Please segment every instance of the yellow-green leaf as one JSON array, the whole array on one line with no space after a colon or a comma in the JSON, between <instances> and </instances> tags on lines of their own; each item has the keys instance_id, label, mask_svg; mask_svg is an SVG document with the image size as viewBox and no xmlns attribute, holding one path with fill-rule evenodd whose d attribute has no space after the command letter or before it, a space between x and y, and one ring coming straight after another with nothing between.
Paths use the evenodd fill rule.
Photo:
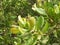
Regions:
<instances>
[{"instance_id":1,"label":"yellow-green leaf","mask_svg":"<svg viewBox=\"0 0 60 45\"><path fill-rule=\"evenodd\" d=\"M47 32L49 27L49 22L48 24L47 20L42 30L43 33L46 33Z\"/></svg>"}]
</instances>

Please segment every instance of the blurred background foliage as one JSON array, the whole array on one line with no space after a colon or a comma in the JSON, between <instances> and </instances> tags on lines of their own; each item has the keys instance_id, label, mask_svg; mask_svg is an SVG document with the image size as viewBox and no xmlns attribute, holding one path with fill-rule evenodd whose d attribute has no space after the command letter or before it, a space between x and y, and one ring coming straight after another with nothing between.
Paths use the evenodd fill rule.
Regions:
<instances>
[{"instance_id":1,"label":"blurred background foliage","mask_svg":"<svg viewBox=\"0 0 60 45\"><path fill-rule=\"evenodd\" d=\"M54 44L59 45L60 45L60 0L0 0L0 45L56 45Z\"/></svg>"}]
</instances>

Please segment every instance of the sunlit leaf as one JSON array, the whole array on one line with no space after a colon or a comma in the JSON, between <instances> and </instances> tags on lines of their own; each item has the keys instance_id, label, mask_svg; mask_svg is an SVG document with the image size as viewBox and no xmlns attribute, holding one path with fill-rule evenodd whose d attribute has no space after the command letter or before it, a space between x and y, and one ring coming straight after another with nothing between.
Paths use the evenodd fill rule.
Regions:
<instances>
[{"instance_id":1,"label":"sunlit leaf","mask_svg":"<svg viewBox=\"0 0 60 45\"><path fill-rule=\"evenodd\" d=\"M18 16L18 22L20 27L24 27L25 25L25 21L24 23L25 19L24 22L22 18L21 16Z\"/></svg>"},{"instance_id":2,"label":"sunlit leaf","mask_svg":"<svg viewBox=\"0 0 60 45\"><path fill-rule=\"evenodd\" d=\"M57 15L59 13L59 9L58 5L54 5L54 10Z\"/></svg>"},{"instance_id":3,"label":"sunlit leaf","mask_svg":"<svg viewBox=\"0 0 60 45\"><path fill-rule=\"evenodd\" d=\"M32 8L33 10L38 12L38 13L43 15L47 15L44 9L42 8L40 8L36 7L36 3L33 8L32 6Z\"/></svg>"}]
</instances>

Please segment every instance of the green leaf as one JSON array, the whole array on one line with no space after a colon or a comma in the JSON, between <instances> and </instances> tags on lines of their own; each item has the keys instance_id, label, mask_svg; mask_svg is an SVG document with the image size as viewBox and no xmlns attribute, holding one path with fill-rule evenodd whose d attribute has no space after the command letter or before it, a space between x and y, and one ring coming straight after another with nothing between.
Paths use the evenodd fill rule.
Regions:
<instances>
[{"instance_id":1,"label":"green leaf","mask_svg":"<svg viewBox=\"0 0 60 45\"><path fill-rule=\"evenodd\" d=\"M27 40L29 41L25 41L27 42L23 45L31 45L33 41L33 37L32 37Z\"/></svg>"},{"instance_id":2,"label":"green leaf","mask_svg":"<svg viewBox=\"0 0 60 45\"><path fill-rule=\"evenodd\" d=\"M42 8L40 8L36 7L36 4L34 4L34 7L32 7L33 10L38 12L38 13L43 15L47 15L44 9Z\"/></svg>"},{"instance_id":3,"label":"green leaf","mask_svg":"<svg viewBox=\"0 0 60 45\"><path fill-rule=\"evenodd\" d=\"M43 33L46 33L48 31L49 25L47 21L46 22L42 30Z\"/></svg>"},{"instance_id":4,"label":"green leaf","mask_svg":"<svg viewBox=\"0 0 60 45\"><path fill-rule=\"evenodd\" d=\"M22 34L24 34L26 31L27 30L20 27L18 27L19 32Z\"/></svg>"},{"instance_id":5,"label":"green leaf","mask_svg":"<svg viewBox=\"0 0 60 45\"><path fill-rule=\"evenodd\" d=\"M24 45L35 45L37 41L37 36L35 35L36 36L31 36L25 43Z\"/></svg>"},{"instance_id":6,"label":"green leaf","mask_svg":"<svg viewBox=\"0 0 60 45\"><path fill-rule=\"evenodd\" d=\"M36 28L39 29L43 26L44 22L44 18L45 17L41 16L37 19L36 26Z\"/></svg>"}]
</instances>

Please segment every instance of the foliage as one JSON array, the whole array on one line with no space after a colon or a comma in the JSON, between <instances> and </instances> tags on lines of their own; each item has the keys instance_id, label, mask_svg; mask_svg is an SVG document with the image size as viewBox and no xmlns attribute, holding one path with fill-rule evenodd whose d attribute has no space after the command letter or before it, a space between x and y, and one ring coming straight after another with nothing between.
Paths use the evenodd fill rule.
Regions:
<instances>
[{"instance_id":1,"label":"foliage","mask_svg":"<svg viewBox=\"0 0 60 45\"><path fill-rule=\"evenodd\" d=\"M0 0L0 45L60 45L60 1L58 0Z\"/></svg>"}]
</instances>

